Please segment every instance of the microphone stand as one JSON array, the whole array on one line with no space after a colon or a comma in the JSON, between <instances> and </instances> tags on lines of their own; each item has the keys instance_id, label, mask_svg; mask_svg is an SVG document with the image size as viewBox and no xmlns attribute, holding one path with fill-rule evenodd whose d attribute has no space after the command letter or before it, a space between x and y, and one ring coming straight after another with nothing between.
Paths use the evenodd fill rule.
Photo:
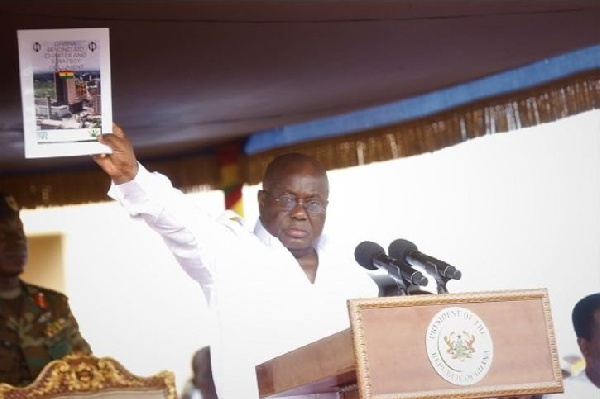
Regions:
<instances>
[{"instance_id":1,"label":"microphone stand","mask_svg":"<svg viewBox=\"0 0 600 399\"><path fill-rule=\"evenodd\" d=\"M449 293L446 287L447 282L451 279L450 278L443 276L438 272L436 271L437 272L432 274L436 282L436 289L438 294L444 294Z\"/></svg>"},{"instance_id":2,"label":"microphone stand","mask_svg":"<svg viewBox=\"0 0 600 399\"><path fill-rule=\"evenodd\" d=\"M393 296L403 296L408 295L407 289L406 285L402 285L404 284L397 283L396 286L396 291Z\"/></svg>"},{"instance_id":3,"label":"microphone stand","mask_svg":"<svg viewBox=\"0 0 600 399\"><path fill-rule=\"evenodd\" d=\"M392 275L394 274L388 273L388 274L396 284L396 291L394 296L403 296L408 295L407 287L405 279L401 277L400 269L397 266L397 275Z\"/></svg>"},{"instance_id":4,"label":"microphone stand","mask_svg":"<svg viewBox=\"0 0 600 399\"><path fill-rule=\"evenodd\" d=\"M408 295L408 291L406 281L406 279L402 277L402 275L399 267L395 267L397 268L397 277L400 277L393 279L396 281L397 285L398 291L397 295L401 296Z\"/></svg>"},{"instance_id":5,"label":"microphone stand","mask_svg":"<svg viewBox=\"0 0 600 399\"><path fill-rule=\"evenodd\" d=\"M394 283L388 283L384 282L379 284L379 296L382 297L399 296L403 296L408 295L408 290L406 282L401 276L398 271L398 275L389 272L385 275L388 277L388 281L390 280Z\"/></svg>"},{"instance_id":6,"label":"microphone stand","mask_svg":"<svg viewBox=\"0 0 600 399\"><path fill-rule=\"evenodd\" d=\"M400 270L398 266L396 275L388 272L387 276L394 281L395 285L383 285L380 289L380 296L386 297L389 296L403 296L427 293L430 294L429 292L421 290L421 286L414 284L408 279L403 277ZM442 283L438 279L446 279L443 283L443 289L446 294L445 284L448 280L447 278L440 276L435 276L438 288L438 293L440 293L440 286Z\"/></svg>"}]
</instances>

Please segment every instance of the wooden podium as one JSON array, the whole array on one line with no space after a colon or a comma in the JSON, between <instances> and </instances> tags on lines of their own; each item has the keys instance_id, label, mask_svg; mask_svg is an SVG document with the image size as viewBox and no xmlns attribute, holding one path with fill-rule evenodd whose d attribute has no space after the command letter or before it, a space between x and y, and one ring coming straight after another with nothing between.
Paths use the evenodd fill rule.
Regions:
<instances>
[{"instance_id":1,"label":"wooden podium","mask_svg":"<svg viewBox=\"0 0 600 399\"><path fill-rule=\"evenodd\" d=\"M564 392L563 388L547 291L539 289L456 294L406 296L352 300L348 301L351 328L322 339L256 366L260 397L265 398L313 393L338 392L343 399L480 398Z\"/></svg>"}]
</instances>

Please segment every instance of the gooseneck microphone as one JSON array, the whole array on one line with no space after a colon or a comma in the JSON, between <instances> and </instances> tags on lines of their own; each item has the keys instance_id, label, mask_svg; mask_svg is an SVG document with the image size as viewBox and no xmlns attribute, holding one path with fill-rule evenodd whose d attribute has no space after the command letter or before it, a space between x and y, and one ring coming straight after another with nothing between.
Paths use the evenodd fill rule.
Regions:
<instances>
[{"instance_id":1,"label":"gooseneck microphone","mask_svg":"<svg viewBox=\"0 0 600 399\"><path fill-rule=\"evenodd\" d=\"M408 283L414 285L427 285L428 281L426 277L420 272L412 268L409 264L392 258L386 255L384 250L379 244L372 242L366 241L360 243L355 249L355 259L359 264L369 270L373 270L382 269L387 271L391 276L395 276L401 278Z\"/></svg>"},{"instance_id":2,"label":"gooseneck microphone","mask_svg":"<svg viewBox=\"0 0 600 399\"><path fill-rule=\"evenodd\" d=\"M402 239L396 239L388 246L388 252L391 257L404 261L410 264L423 267L429 274L438 275L447 279L460 280L462 274L459 270L445 262L430 256L426 255L418 250L415 244L409 241Z\"/></svg>"}]
</instances>

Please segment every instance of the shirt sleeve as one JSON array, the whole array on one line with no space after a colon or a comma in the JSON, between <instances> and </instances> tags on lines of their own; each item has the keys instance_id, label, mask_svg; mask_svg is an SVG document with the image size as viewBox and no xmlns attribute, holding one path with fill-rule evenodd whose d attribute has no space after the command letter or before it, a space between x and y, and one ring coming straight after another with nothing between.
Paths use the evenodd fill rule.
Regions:
<instances>
[{"instance_id":1,"label":"shirt sleeve","mask_svg":"<svg viewBox=\"0 0 600 399\"><path fill-rule=\"evenodd\" d=\"M216 264L212 261L219 251L223 251L224 243L231 242L231 231L197 207L194 203L179 190L173 187L169 179L165 176L156 172L152 173L139 164L139 171L134 179L126 183L119 185L112 184L108 195L120 203L133 219L141 219L153 230L159 234L180 265L189 276L201 284L208 301L210 301L210 292L216 277Z\"/></svg>"}]
</instances>

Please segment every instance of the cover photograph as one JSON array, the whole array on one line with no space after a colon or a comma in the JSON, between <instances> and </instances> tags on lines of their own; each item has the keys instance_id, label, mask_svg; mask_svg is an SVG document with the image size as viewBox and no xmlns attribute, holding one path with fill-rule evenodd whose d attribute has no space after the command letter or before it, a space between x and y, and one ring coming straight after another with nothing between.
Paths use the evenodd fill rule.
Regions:
<instances>
[{"instance_id":1,"label":"cover photograph","mask_svg":"<svg viewBox=\"0 0 600 399\"><path fill-rule=\"evenodd\" d=\"M111 152L108 147L97 142L96 138L99 133L112 133L112 115L109 34L108 28L87 28L83 29L65 29L21 30L17 31L19 54L19 63L24 124L24 145L26 158L71 156Z\"/></svg>"}]
</instances>

